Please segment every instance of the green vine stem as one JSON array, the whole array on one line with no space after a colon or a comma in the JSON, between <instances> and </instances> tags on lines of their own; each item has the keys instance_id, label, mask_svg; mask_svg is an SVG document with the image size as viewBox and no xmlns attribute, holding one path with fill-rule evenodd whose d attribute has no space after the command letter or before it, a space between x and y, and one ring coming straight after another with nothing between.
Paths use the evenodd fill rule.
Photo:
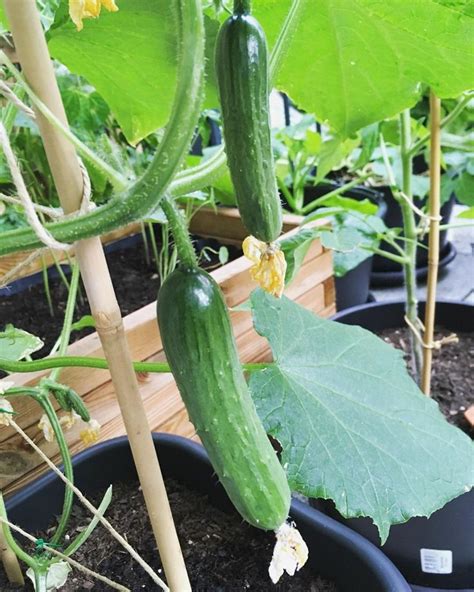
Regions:
<instances>
[{"instance_id":1,"label":"green vine stem","mask_svg":"<svg viewBox=\"0 0 474 592\"><path fill-rule=\"evenodd\" d=\"M154 157L147 170L137 182L123 195L116 196L103 206L99 207L85 215L46 224L47 228L58 241L65 242L72 242L99 235L142 218L150 211L158 206L166 189L177 172L189 147L200 112L204 63L204 34L199 2L195 0L179 1L178 13L181 55L178 67L178 83L170 119L163 138ZM0 255L39 248L43 246L29 227L3 233L0 242Z\"/></svg>"},{"instance_id":2,"label":"green vine stem","mask_svg":"<svg viewBox=\"0 0 474 592\"><path fill-rule=\"evenodd\" d=\"M50 357L39 360L27 361L14 361L0 358L0 369L10 373L16 372L21 373L35 372L42 371L54 368L73 367L77 367L101 369L107 370L109 367L107 361L101 358L74 356L63 356L61 357ZM133 362L134 371L140 372L161 373L171 373L168 363L154 362ZM8 397L13 396L18 396L26 394L36 394L35 388L21 387L16 387L8 390L4 396ZM272 366L272 363L248 363L242 365L243 370L247 372L252 372L264 369Z\"/></svg>"},{"instance_id":3,"label":"green vine stem","mask_svg":"<svg viewBox=\"0 0 474 592\"><path fill-rule=\"evenodd\" d=\"M69 344L74 313L80 276L79 264L75 263L72 266L72 273L71 282L69 288L68 297L62 330L59 339L59 346L57 354L59 356L65 356ZM58 368L53 370L49 378L52 380L57 381L60 373L60 368Z\"/></svg>"},{"instance_id":4,"label":"green vine stem","mask_svg":"<svg viewBox=\"0 0 474 592\"><path fill-rule=\"evenodd\" d=\"M198 263L194 248L189 234L186 219L174 200L168 196L166 194L162 201L162 208L167 218L174 239L181 265L190 268L198 267Z\"/></svg>"},{"instance_id":5,"label":"green vine stem","mask_svg":"<svg viewBox=\"0 0 474 592\"><path fill-rule=\"evenodd\" d=\"M42 407L50 422L57 441L63 465L63 470L64 474L70 483L74 483L74 475L70 452L60 423L54 408L50 401L48 392L45 392L34 397ZM63 507L57 528L51 540L50 544L54 545L59 543L66 532L69 519L72 508L74 497L73 491L68 484L65 491Z\"/></svg>"},{"instance_id":6,"label":"green vine stem","mask_svg":"<svg viewBox=\"0 0 474 592\"><path fill-rule=\"evenodd\" d=\"M8 545L17 556L23 562L34 570L38 569L37 563L33 558L29 556L17 542L13 536L9 527L4 521L2 526L5 539ZM4 520L8 520L7 514L3 497L3 495L0 490L0 516Z\"/></svg>"},{"instance_id":7,"label":"green vine stem","mask_svg":"<svg viewBox=\"0 0 474 592\"><path fill-rule=\"evenodd\" d=\"M411 152L411 124L410 109L405 109L400 116L400 148L402 168L402 190L406 199L393 194L400 205L403 221L404 235L407 240L405 244L405 253L408 261L404 264L404 273L406 296L406 315L411 324L415 327L419 327L416 270L417 240L417 227L414 212L409 203L413 201L412 184L412 174L413 158ZM422 364L422 348L415 335L410 330L412 360L415 377L418 377Z\"/></svg>"},{"instance_id":8,"label":"green vine stem","mask_svg":"<svg viewBox=\"0 0 474 592\"><path fill-rule=\"evenodd\" d=\"M234 0L234 14L239 15L246 15L250 14L251 10L251 0Z\"/></svg>"},{"instance_id":9,"label":"green vine stem","mask_svg":"<svg viewBox=\"0 0 474 592\"><path fill-rule=\"evenodd\" d=\"M464 94L459 102L449 114L441 120L440 129L442 129L446 127L453 121L457 118L459 114L463 111L474 96L474 94L472 91ZM430 138L430 134L427 133L416 141L410 149L409 154L413 157L417 155L427 144Z\"/></svg>"}]
</instances>

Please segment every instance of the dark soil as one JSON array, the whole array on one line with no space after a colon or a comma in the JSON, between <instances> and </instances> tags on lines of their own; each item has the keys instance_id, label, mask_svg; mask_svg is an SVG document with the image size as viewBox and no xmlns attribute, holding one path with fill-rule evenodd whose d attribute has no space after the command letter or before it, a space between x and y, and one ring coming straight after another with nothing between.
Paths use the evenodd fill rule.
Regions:
<instances>
[{"instance_id":1,"label":"dark soil","mask_svg":"<svg viewBox=\"0 0 474 592\"><path fill-rule=\"evenodd\" d=\"M285 573L277 585L273 584L268 575L268 566L271 559L275 539L273 534L256 529L244 523L237 514L227 514L209 505L206 495L196 494L174 480L167 480L168 493L193 591L202 592L252 591L257 592L337 592L335 585L313 575L308 567L304 567L291 578ZM92 535L73 557L80 563L128 587L134 592L156 590L156 586L142 569L102 526L98 526ZM115 485L112 503L106 516L126 537L128 541L161 577L163 573L159 559L154 547L154 542L138 483ZM68 592L88 591L107 592L111 589L99 582L74 570L61 591ZM71 537L76 535L90 519L87 511L81 506L75 506L69 533ZM5 592L13 590L1 580L4 574L0 573L0 589ZM101 502L98 495L93 501L97 505Z\"/></svg>"},{"instance_id":2,"label":"dark soil","mask_svg":"<svg viewBox=\"0 0 474 592\"><path fill-rule=\"evenodd\" d=\"M464 417L464 413L474 402L474 333L470 332L457 333L460 342L447 344L440 349L433 351L432 398L438 402L440 409L448 421L474 437L474 431ZM377 333L385 341L404 351L407 362L410 367L408 353L409 339L408 329L402 329L388 329ZM451 334L451 332L438 327L435 332L435 341Z\"/></svg>"},{"instance_id":3,"label":"dark soil","mask_svg":"<svg viewBox=\"0 0 474 592\"><path fill-rule=\"evenodd\" d=\"M61 331L68 293L66 286L58 277L49 281L54 315L51 314L45 292L44 283L40 283L12 296L0 297L0 332L8 324L12 324L17 328L27 331L41 338L45 345L43 349L33 354L33 358L45 357L54 345ZM141 240L126 249L105 253L116 294L123 317L156 300L160 281L154 261L147 263L143 244ZM84 288L81 286L73 321L79 320L82 316L91 314ZM205 246L218 250L219 244L214 241L204 241L200 239L194 243L199 251ZM203 267L212 268L219 266L218 259L207 251L210 260L202 258ZM72 333L71 342L75 341L94 331L91 327ZM237 248L228 247L230 261L242 255Z\"/></svg>"}]
</instances>

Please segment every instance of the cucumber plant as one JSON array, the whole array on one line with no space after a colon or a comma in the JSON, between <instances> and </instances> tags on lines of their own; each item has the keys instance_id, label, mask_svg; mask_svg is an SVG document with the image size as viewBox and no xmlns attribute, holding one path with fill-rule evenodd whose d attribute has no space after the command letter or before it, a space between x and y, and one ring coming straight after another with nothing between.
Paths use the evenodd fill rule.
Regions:
<instances>
[{"instance_id":1,"label":"cucumber plant","mask_svg":"<svg viewBox=\"0 0 474 592\"><path fill-rule=\"evenodd\" d=\"M173 199L208 186L223 171L226 156L220 148L206 161L188 170L181 170L182 158L188 149L199 114L204 60L196 64L194 50L197 42L202 49L203 32L196 29L198 1L180 0L177 12L182 54L178 64L177 92L170 120L151 163L142 177L104 205L84 215L51 223L47 227L58 240L71 242L99 234L132 220L141 219L162 202L179 251L179 267L167 278L158 297L159 322L169 364L141 364L140 369L161 372L172 371L185 402L219 476L244 519L264 529L279 529L288 512L290 487L310 494L333 498L347 515L371 514L385 537L391 524L405 520L412 514L428 514L472 486L472 477L459 465L473 451L469 442L444 423L431 402L423 398L386 345L356 329L321 320L285 299L277 299L257 291L252 298L257 330L271 339L275 361L252 368L253 399L259 402L257 412L247 388L222 294L211 278L196 266L196 257L186 227ZM295 28L308 2L255 3L255 14L268 23L274 50L268 63L262 30L250 15L250 2L235 0L233 16L224 24L216 47L217 68L230 170L240 195L239 204L247 229L266 244L274 243L281 229L281 212L273 176L268 119L268 69L274 73L284 72L286 44L294 55ZM42 369L57 366L107 367L104 361L61 356L37 361L0 360L0 367L10 372ZM0 239L0 255L42 245L30 228L3 233ZM148 23L150 10L160 15L158 7L124 0L117 6L137 22ZM341 126L349 133L381 111L380 105L366 113L345 103L345 116L353 119ZM6 69L38 109L42 107L9 59L1 55ZM260 423L263 417L268 432L284 441L283 454L290 460L281 465ZM405 485L407 463L417 475L410 488L410 505L405 504L404 486L390 487L396 479ZM427 444L422 416L425 411L442 436ZM75 138L71 138L80 151L110 175L110 171ZM89 31L101 32L102 19L111 25L114 14L106 15ZM361 472L356 473L350 463L356 453L361 459ZM396 437L387 442L386 424L391 420ZM274 6L277 20L271 20L263 8ZM451 474L450 455L456 459L455 479ZM50 45L63 32L54 29ZM126 95L132 112L133 97ZM111 175L120 186L120 175ZM80 42L73 36L70 47ZM401 105L391 100L390 109ZM271 24L279 21L277 32ZM147 111L154 107L145 101ZM328 33L320 30L324 41ZM301 337L295 340L296 327Z\"/></svg>"}]
</instances>

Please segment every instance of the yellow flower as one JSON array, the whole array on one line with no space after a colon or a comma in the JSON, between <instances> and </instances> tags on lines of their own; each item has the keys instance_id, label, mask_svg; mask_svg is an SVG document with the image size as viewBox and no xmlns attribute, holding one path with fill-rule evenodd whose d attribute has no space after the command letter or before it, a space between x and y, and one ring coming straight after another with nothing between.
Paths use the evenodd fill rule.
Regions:
<instances>
[{"instance_id":1,"label":"yellow flower","mask_svg":"<svg viewBox=\"0 0 474 592\"><path fill-rule=\"evenodd\" d=\"M42 430L44 437L47 442L53 442L55 438L54 431L49 419L46 414L43 414L40 419L38 425L38 429Z\"/></svg>"},{"instance_id":2,"label":"yellow flower","mask_svg":"<svg viewBox=\"0 0 474 592\"><path fill-rule=\"evenodd\" d=\"M242 246L244 254L248 259L254 263L250 270L251 278L258 282L261 288L277 297L281 297L284 289L284 283L287 264L283 253L275 243L269 244L262 242L252 236L248 236L244 241Z\"/></svg>"},{"instance_id":3,"label":"yellow flower","mask_svg":"<svg viewBox=\"0 0 474 592\"><path fill-rule=\"evenodd\" d=\"M11 414L14 412L11 403L7 399L2 397L0 400L0 425L4 426L8 426L11 418ZM1 389L1 382L0 387Z\"/></svg>"},{"instance_id":4,"label":"yellow flower","mask_svg":"<svg viewBox=\"0 0 474 592\"><path fill-rule=\"evenodd\" d=\"M82 441L85 446L95 443L99 440L101 426L97 420L91 419L88 423L88 428L80 432L80 437Z\"/></svg>"},{"instance_id":5,"label":"yellow flower","mask_svg":"<svg viewBox=\"0 0 474 592\"><path fill-rule=\"evenodd\" d=\"M82 30L83 26L82 20L85 18L96 18L100 15L101 7L104 6L108 11L115 12L119 10L115 3L115 0L69 0L69 13L71 19L76 26L78 31Z\"/></svg>"}]
</instances>

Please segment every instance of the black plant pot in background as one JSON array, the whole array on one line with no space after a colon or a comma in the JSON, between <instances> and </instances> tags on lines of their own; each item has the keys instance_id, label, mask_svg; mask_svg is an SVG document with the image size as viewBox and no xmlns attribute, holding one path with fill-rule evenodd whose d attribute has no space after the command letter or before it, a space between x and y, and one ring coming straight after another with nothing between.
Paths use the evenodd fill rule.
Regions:
<instances>
[{"instance_id":1,"label":"black plant pot in background","mask_svg":"<svg viewBox=\"0 0 474 592\"><path fill-rule=\"evenodd\" d=\"M308 568L336 582L341 592L410 592L410 588L401 574L384 554L368 541L350 529L298 500L293 500L290 514L308 545L310 551ZM216 477L214 471L202 446L182 437L165 434L153 434L164 476L177 479L196 491L207 494L211 504L225 511L235 512L226 494ZM112 483L133 481L137 479L128 440L122 437L95 446L75 456L73 461L76 485L87 496L104 489ZM50 473L35 481L10 498L7 503L7 510L11 521L30 531L45 529L54 515L61 510L63 494L63 484L54 474Z\"/></svg>"},{"instance_id":2,"label":"black plant pot in background","mask_svg":"<svg viewBox=\"0 0 474 592\"><path fill-rule=\"evenodd\" d=\"M474 489L448 503L429 518L413 518L404 524L392 526L387 542L381 549L394 562L410 583L420 586L420 590L467 590L474 591ZM390 302L388 303L376 303L355 307L336 314L333 319L346 324L361 326L372 331L404 326L404 302ZM447 302L437 302L437 324L453 331L474 331L474 306L465 303ZM375 544L379 545L378 534L371 520L364 518L346 520L341 517L335 509L333 504L316 500L313 505L352 528ZM429 562L433 569L440 568L444 561L452 559L452 573L427 573ZM425 558L425 571L423 571L421 563L421 552ZM420 311L423 318L425 304L421 302ZM445 562L446 571L450 570Z\"/></svg>"},{"instance_id":3,"label":"black plant pot in background","mask_svg":"<svg viewBox=\"0 0 474 592\"><path fill-rule=\"evenodd\" d=\"M373 297L370 292L370 279L373 263L373 257L371 256L361 262L358 266L351 270L341 277L335 277L336 299L336 310L340 311L345 309L372 301Z\"/></svg>"},{"instance_id":4,"label":"black plant pot in background","mask_svg":"<svg viewBox=\"0 0 474 592\"><path fill-rule=\"evenodd\" d=\"M364 260L356 267L343 276L335 278L336 298L336 307L338 311L350 307L365 303L371 300L369 289L373 260L372 256ZM387 208L383 193L363 186L358 186L344 193L344 196L354 199L360 200L367 199L379 206L377 215L383 218L386 214ZM309 203L315 199L323 196L341 185L334 182L325 182L317 185L305 188L305 204Z\"/></svg>"},{"instance_id":5,"label":"black plant pot in background","mask_svg":"<svg viewBox=\"0 0 474 592\"><path fill-rule=\"evenodd\" d=\"M395 286L403 284L403 271L401 265L391 260L376 254L374 258L371 282L372 286ZM379 187L383 193L387 208L385 213L382 217L387 227L392 228L398 228L403 227L403 222L400 207L389 187ZM440 268L444 267L450 263L456 255L456 249L452 244L447 242L447 230L440 232ZM428 252L426 248L417 248L417 278L421 280L427 276ZM440 224L448 224L450 220L455 202L455 198L453 194L450 199L442 206L441 211L442 220ZM381 248L390 252L395 253L394 249L386 243L382 243ZM418 207L422 207L424 201L415 199L415 203ZM421 243L428 247L428 234ZM416 215L417 224L420 218Z\"/></svg>"}]
</instances>

